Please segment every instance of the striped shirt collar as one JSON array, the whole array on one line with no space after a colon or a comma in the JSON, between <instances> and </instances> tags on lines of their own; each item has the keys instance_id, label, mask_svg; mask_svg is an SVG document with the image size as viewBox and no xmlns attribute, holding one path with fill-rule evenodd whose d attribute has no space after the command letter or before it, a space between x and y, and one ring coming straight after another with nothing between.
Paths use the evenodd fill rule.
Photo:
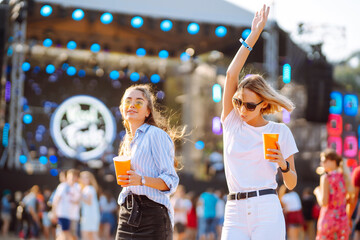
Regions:
<instances>
[{"instance_id":1,"label":"striped shirt collar","mask_svg":"<svg viewBox=\"0 0 360 240\"><path fill-rule=\"evenodd\" d=\"M152 125L150 125L146 123L145 123L139 127L139 128L135 131L146 132L146 130Z\"/></svg>"}]
</instances>

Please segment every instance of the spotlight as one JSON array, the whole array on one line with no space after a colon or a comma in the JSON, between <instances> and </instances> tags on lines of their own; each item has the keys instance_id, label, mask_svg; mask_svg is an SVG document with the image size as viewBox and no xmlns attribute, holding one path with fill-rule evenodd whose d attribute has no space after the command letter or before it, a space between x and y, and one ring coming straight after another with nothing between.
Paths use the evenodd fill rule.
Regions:
<instances>
[{"instance_id":1,"label":"spotlight","mask_svg":"<svg viewBox=\"0 0 360 240\"><path fill-rule=\"evenodd\" d=\"M78 71L78 76L81 77L85 77L86 73L86 71L81 69L81 70Z\"/></svg>"},{"instance_id":2,"label":"spotlight","mask_svg":"<svg viewBox=\"0 0 360 240\"><path fill-rule=\"evenodd\" d=\"M50 173L51 175L56 177L57 175L58 177L59 171L56 169L50 169Z\"/></svg>"},{"instance_id":3,"label":"spotlight","mask_svg":"<svg viewBox=\"0 0 360 240\"><path fill-rule=\"evenodd\" d=\"M77 45L75 41L69 41L67 45L67 47L69 50L73 50L76 49Z\"/></svg>"},{"instance_id":4,"label":"spotlight","mask_svg":"<svg viewBox=\"0 0 360 240\"><path fill-rule=\"evenodd\" d=\"M150 79L151 79L151 82L155 84L159 82L160 82L161 79L159 75L157 74L153 74Z\"/></svg>"},{"instance_id":5,"label":"spotlight","mask_svg":"<svg viewBox=\"0 0 360 240\"><path fill-rule=\"evenodd\" d=\"M50 74L54 73L55 69L55 66L51 64L50 64L46 67L46 71L49 75Z\"/></svg>"},{"instance_id":6,"label":"spotlight","mask_svg":"<svg viewBox=\"0 0 360 240\"><path fill-rule=\"evenodd\" d=\"M135 82L139 80L140 78L140 77L139 73L135 72L133 72L132 74L131 72L130 79L131 81Z\"/></svg>"},{"instance_id":7,"label":"spotlight","mask_svg":"<svg viewBox=\"0 0 360 240\"><path fill-rule=\"evenodd\" d=\"M196 23L190 23L188 26L187 31L192 35L194 35L198 33L200 29L200 26Z\"/></svg>"},{"instance_id":8,"label":"spotlight","mask_svg":"<svg viewBox=\"0 0 360 240\"><path fill-rule=\"evenodd\" d=\"M50 39L48 38L43 41L43 45L44 47L48 47L52 46L53 41Z\"/></svg>"},{"instance_id":9,"label":"spotlight","mask_svg":"<svg viewBox=\"0 0 360 240\"><path fill-rule=\"evenodd\" d=\"M31 123L33 119L31 115L29 114L25 114L23 117L23 122L26 124L30 124Z\"/></svg>"},{"instance_id":10,"label":"spotlight","mask_svg":"<svg viewBox=\"0 0 360 240\"><path fill-rule=\"evenodd\" d=\"M195 148L200 149L198 150L202 150L205 146L205 143L202 141L197 141L195 144Z\"/></svg>"},{"instance_id":11,"label":"spotlight","mask_svg":"<svg viewBox=\"0 0 360 240\"><path fill-rule=\"evenodd\" d=\"M115 71L110 72L110 78L113 80L117 80L118 79L120 75L118 71L114 70Z\"/></svg>"},{"instance_id":12,"label":"spotlight","mask_svg":"<svg viewBox=\"0 0 360 240\"><path fill-rule=\"evenodd\" d=\"M84 11L81 9L77 9L75 10L74 10L72 14L72 18L77 21L79 21L83 19L85 14L84 15Z\"/></svg>"},{"instance_id":13,"label":"spotlight","mask_svg":"<svg viewBox=\"0 0 360 240\"><path fill-rule=\"evenodd\" d=\"M136 56L137 55L140 57L142 57L146 55L146 50L143 48L138 48L136 52Z\"/></svg>"},{"instance_id":14,"label":"spotlight","mask_svg":"<svg viewBox=\"0 0 360 240\"><path fill-rule=\"evenodd\" d=\"M95 53L99 52L101 49L100 45L96 43L95 43L91 45L90 50Z\"/></svg>"},{"instance_id":15,"label":"spotlight","mask_svg":"<svg viewBox=\"0 0 360 240\"><path fill-rule=\"evenodd\" d=\"M71 66L69 67L68 67L66 71L69 76L71 76L75 75L77 71L75 67Z\"/></svg>"},{"instance_id":16,"label":"spotlight","mask_svg":"<svg viewBox=\"0 0 360 240\"><path fill-rule=\"evenodd\" d=\"M47 17L51 15L52 11L52 7L49 5L45 5L41 8L40 13L43 17Z\"/></svg>"},{"instance_id":17,"label":"spotlight","mask_svg":"<svg viewBox=\"0 0 360 240\"><path fill-rule=\"evenodd\" d=\"M249 29L245 29L242 33L242 37L244 40L248 37L251 32L251 30Z\"/></svg>"},{"instance_id":18,"label":"spotlight","mask_svg":"<svg viewBox=\"0 0 360 240\"><path fill-rule=\"evenodd\" d=\"M164 50L161 50L159 53L159 57L163 59L164 59L168 58L169 54L168 51Z\"/></svg>"},{"instance_id":19,"label":"spotlight","mask_svg":"<svg viewBox=\"0 0 360 240\"><path fill-rule=\"evenodd\" d=\"M46 156L42 156L39 158L39 162L44 165L46 165L48 161L47 157Z\"/></svg>"},{"instance_id":20,"label":"spotlight","mask_svg":"<svg viewBox=\"0 0 360 240\"><path fill-rule=\"evenodd\" d=\"M20 155L19 160L21 164L25 164L27 161L27 157L24 155Z\"/></svg>"},{"instance_id":21,"label":"spotlight","mask_svg":"<svg viewBox=\"0 0 360 240\"><path fill-rule=\"evenodd\" d=\"M214 117L212 121L212 129L213 133L218 134L216 135L221 135L222 133L221 122L220 117Z\"/></svg>"},{"instance_id":22,"label":"spotlight","mask_svg":"<svg viewBox=\"0 0 360 240\"><path fill-rule=\"evenodd\" d=\"M57 156L53 155L52 154L49 158L50 162L53 164L57 163L58 159Z\"/></svg>"},{"instance_id":23,"label":"spotlight","mask_svg":"<svg viewBox=\"0 0 360 240\"><path fill-rule=\"evenodd\" d=\"M104 24L109 24L113 21L113 17L111 13L104 13L100 18L101 22Z\"/></svg>"},{"instance_id":24,"label":"spotlight","mask_svg":"<svg viewBox=\"0 0 360 240\"><path fill-rule=\"evenodd\" d=\"M170 31L172 29L173 23L169 20L163 20L160 25L161 30L165 32Z\"/></svg>"},{"instance_id":25,"label":"spotlight","mask_svg":"<svg viewBox=\"0 0 360 240\"><path fill-rule=\"evenodd\" d=\"M26 72L27 71L29 71L31 67L30 63L26 62L25 61L22 65L22 70Z\"/></svg>"},{"instance_id":26,"label":"spotlight","mask_svg":"<svg viewBox=\"0 0 360 240\"><path fill-rule=\"evenodd\" d=\"M184 61L185 62L190 60L190 56L185 52L183 52L180 56L181 61Z\"/></svg>"},{"instance_id":27,"label":"spotlight","mask_svg":"<svg viewBox=\"0 0 360 240\"><path fill-rule=\"evenodd\" d=\"M224 37L227 33L227 31L226 27L222 26L218 26L215 30L215 32L216 36L220 37Z\"/></svg>"},{"instance_id":28,"label":"spotlight","mask_svg":"<svg viewBox=\"0 0 360 240\"><path fill-rule=\"evenodd\" d=\"M137 17L132 18L131 23L131 25L135 28L140 28L143 24L143 19L139 16L135 16Z\"/></svg>"}]
</instances>

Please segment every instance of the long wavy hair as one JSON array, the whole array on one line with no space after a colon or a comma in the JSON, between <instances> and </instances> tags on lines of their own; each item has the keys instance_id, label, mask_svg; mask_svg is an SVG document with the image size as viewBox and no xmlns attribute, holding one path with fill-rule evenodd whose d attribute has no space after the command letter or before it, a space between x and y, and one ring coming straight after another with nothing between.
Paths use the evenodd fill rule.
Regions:
<instances>
[{"instance_id":1,"label":"long wavy hair","mask_svg":"<svg viewBox=\"0 0 360 240\"><path fill-rule=\"evenodd\" d=\"M291 100L277 92L274 88L269 85L261 75L257 74L252 74L246 76L238 85L237 93L240 92L241 94L244 88L248 89L260 96L264 101L268 103L267 107L261 110L262 114L272 114L278 112L285 108L288 112L292 112L295 108L295 107Z\"/></svg>"},{"instance_id":2,"label":"long wavy hair","mask_svg":"<svg viewBox=\"0 0 360 240\"><path fill-rule=\"evenodd\" d=\"M120 111L123 109L124 97L126 93L135 90L142 92L143 96L147 101L147 107L150 112L149 116L145 118L144 123L155 126L165 131L169 135L173 142L175 148L175 143L182 140L185 134L186 126L173 126L170 124L171 118L170 116L165 116L161 110L159 104L157 104L155 96L150 84L141 84L139 85L135 85L127 88L121 100ZM119 155L130 155L131 151L130 148L130 144L133 138L130 131L130 126L129 122L125 119L123 119L123 124L125 128L126 133L119 147ZM180 163L177 157L175 157L174 162L174 166L176 169L180 169ZM123 112L120 113L124 116Z\"/></svg>"}]
</instances>

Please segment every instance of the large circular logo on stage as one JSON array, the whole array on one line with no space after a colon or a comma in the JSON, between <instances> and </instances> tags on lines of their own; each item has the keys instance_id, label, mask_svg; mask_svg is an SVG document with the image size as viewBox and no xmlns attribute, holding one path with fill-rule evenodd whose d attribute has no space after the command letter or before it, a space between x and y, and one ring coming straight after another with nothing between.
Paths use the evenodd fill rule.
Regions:
<instances>
[{"instance_id":1,"label":"large circular logo on stage","mask_svg":"<svg viewBox=\"0 0 360 240\"><path fill-rule=\"evenodd\" d=\"M78 95L70 98L63 102L56 110L51 118L50 129L53 140L56 145L65 156L71 158L75 158L84 161L95 159L102 155L106 149L114 140L116 133L116 124L113 116L107 107L99 100L93 97L84 95Z\"/></svg>"}]
</instances>

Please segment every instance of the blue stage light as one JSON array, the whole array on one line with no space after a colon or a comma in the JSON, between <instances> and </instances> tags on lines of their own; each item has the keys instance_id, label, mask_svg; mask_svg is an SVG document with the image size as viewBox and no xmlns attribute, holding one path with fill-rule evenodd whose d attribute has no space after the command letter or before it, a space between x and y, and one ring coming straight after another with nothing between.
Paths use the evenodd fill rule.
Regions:
<instances>
[{"instance_id":1,"label":"blue stage light","mask_svg":"<svg viewBox=\"0 0 360 240\"><path fill-rule=\"evenodd\" d=\"M95 53L99 52L101 49L100 45L96 43L95 43L91 45L90 50Z\"/></svg>"},{"instance_id":2,"label":"blue stage light","mask_svg":"<svg viewBox=\"0 0 360 240\"><path fill-rule=\"evenodd\" d=\"M26 124L30 124L32 121L33 120L32 115L28 114L25 114L23 117L23 122Z\"/></svg>"},{"instance_id":3,"label":"blue stage light","mask_svg":"<svg viewBox=\"0 0 360 240\"><path fill-rule=\"evenodd\" d=\"M31 66L29 62L24 62L22 65L22 70L25 71L25 72L30 70Z\"/></svg>"},{"instance_id":4,"label":"blue stage light","mask_svg":"<svg viewBox=\"0 0 360 240\"><path fill-rule=\"evenodd\" d=\"M111 13L104 13L100 18L101 22L104 24L109 24L113 21L113 17Z\"/></svg>"},{"instance_id":5,"label":"blue stage light","mask_svg":"<svg viewBox=\"0 0 360 240\"><path fill-rule=\"evenodd\" d=\"M193 35L198 33L200 29L200 28L199 24L195 23L190 23L188 26L187 31L191 34Z\"/></svg>"},{"instance_id":6,"label":"blue stage light","mask_svg":"<svg viewBox=\"0 0 360 240\"><path fill-rule=\"evenodd\" d=\"M286 83L286 84L291 82L291 68L290 64L284 64L283 67L283 82Z\"/></svg>"},{"instance_id":7,"label":"blue stage light","mask_svg":"<svg viewBox=\"0 0 360 240\"><path fill-rule=\"evenodd\" d=\"M81 77L85 77L86 75L86 71L81 69L81 70L78 71L78 76Z\"/></svg>"},{"instance_id":8,"label":"blue stage light","mask_svg":"<svg viewBox=\"0 0 360 240\"><path fill-rule=\"evenodd\" d=\"M49 64L48 66L47 64L46 71L49 75L50 74L54 73L55 69L55 66L51 64Z\"/></svg>"},{"instance_id":9,"label":"blue stage light","mask_svg":"<svg viewBox=\"0 0 360 240\"><path fill-rule=\"evenodd\" d=\"M151 82L155 84L159 82L160 82L161 78L158 74L153 74L151 77Z\"/></svg>"},{"instance_id":10,"label":"blue stage light","mask_svg":"<svg viewBox=\"0 0 360 240\"><path fill-rule=\"evenodd\" d=\"M215 102L220 102L221 100L222 90L220 85L218 84L214 84L212 88L212 94L214 103Z\"/></svg>"},{"instance_id":11,"label":"blue stage light","mask_svg":"<svg viewBox=\"0 0 360 240\"><path fill-rule=\"evenodd\" d=\"M46 165L48 161L47 157L46 156L42 156L39 158L39 162L44 165Z\"/></svg>"},{"instance_id":12,"label":"blue stage light","mask_svg":"<svg viewBox=\"0 0 360 240\"><path fill-rule=\"evenodd\" d=\"M111 72L110 73L110 78L113 80L117 80L120 76L119 72L115 70Z\"/></svg>"},{"instance_id":13,"label":"blue stage light","mask_svg":"<svg viewBox=\"0 0 360 240\"><path fill-rule=\"evenodd\" d=\"M183 52L180 56L181 61L185 61L183 62L190 60L190 56L185 52Z\"/></svg>"},{"instance_id":14,"label":"blue stage light","mask_svg":"<svg viewBox=\"0 0 360 240\"><path fill-rule=\"evenodd\" d=\"M75 75L77 71L75 67L71 66L69 67L68 67L66 71L69 76L71 76Z\"/></svg>"},{"instance_id":15,"label":"blue stage light","mask_svg":"<svg viewBox=\"0 0 360 240\"><path fill-rule=\"evenodd\" d=\"M131 24L134 28L140 28L143 24L143 19L141 17L137 16L133 18L132 17Z\"/></svg>"},{"instance_id":16,"label":"blue stage light","mask_svg":"<svg viewBox=\"0 0 360 240\"><path fill-rule=\"evenodd\" d=\"M220 117L214 117L212 121L212 130L214 134L221 135L222 133L221 121Z\"/></svg>"},{"instance_id":17,"label":"blue stage light","mask_svg":"<svg viewBox=\"0 0 360 240\"><path fill-rule=\"evenodd\" d=\"M224 37L227 33L227 28L223 26L218 26L215 30L215 32L216 36L220 37Z\"/></svg>"},{"instance_id":18,"label":"blue stage light","mask_svg":"<svg viewBox=\"0 0 360 240\"><path fill-rule=\"evenodd\" d=\"M44 47L48 47L52 46L53 42L51 39L48 38L43 41L43 45Z\"/></svg>"},{"instance_id":19,"label":"blue stage light","mask_svg":"<svg viewBox=\"0 0 360 240\"><path fill-rule=\"evenodd\" d=\"M139 80L140 78L140 77L139 73L135 72L133 72L132 74L131 72L130 79L131 81L135 82Z\"/></svg>"},{"instance_id":20,"label":"blue stage light","mask_svg":"<svg viewBox=\"0 0 360 240\"><path fill-rule=\"evenodd\" d=\"M52 11L52 7L49 5L45 5L41 8L40 13L41 15L45 17L47 17L51 15Z\"/></svg>"},{"instance_id":21,"label":"blue stage light","mask_svg":"<svg viewBox=\"0 0 360 240\"><path fill-rule=\"evenodd\" d=\"M10 57L13 55L13 48L10 46L7 51L7 56Z\"/></svg>"},{"instance_id":22,"label":"blue stage light","mask_svg":"<svg viewBox=\"0 0 360 240\"><path fill-rule=\"evenodd\" d=\"M83 19L85 14L84 15L84 11L81 9L77 9L75 10L74 10L72 14L72 18L77 21L79 21Z\"/></svg>"},{"instance_id":23,"label":"blue stage light","mask_svg":"<svg viewBox=\"0 0 360 240\"><path fill-rule=\"evenodd\" d=\"M5 123L3 129L2 144L5 147L9 146L8 145L8 141L9 131L10 125L9 123Z\"/></svg>"},{"instance_id":24,"label":"blue stage light","mask_svg":"<svg viewBox=\"0 0 360 240\"><path fill-rule=\"evenodd\" d=\"M250 35L251 31L250 29L245 29L242 33L242 37L244 40Z\"/></svg>"},{"instance_id":25,"label":"blue stage light","mask_svg":"<svg viewBox=\"0 0 360 240\"><path fill-rule=\"evenodd\" d=\"M50 174L53 176L57 177L59 173L60 172L56 169L50 169Z\"/></svg>"},{"instance_id":26,"label":"blue stage light","mask_svg":"<svg viewBox=\"0 0 360 240\"><path fill-rule=\"evenodd\" d=\"M52 154L49 158L50 163L54 164L58 162L58 160L57 156L53 155Z\"/></svg>"},{"instance_id":27,"label":"blue stage light","mask_svg":"<svg viewBox=\"0 0 360 240\"><path fill-rule=\"evenodd\" d=\"M164 50L161 50L159 53L159 57L163 59L164 59L168 58L169 54L168 51Z\"/></svg>"},{"instance_id":28,"label":"blue stage light","mask_svg":"<svg viewBox=\"0 0 360 240\"><path fill-rule=\"evenodd\" d=\"M67 47L69 50L73 50L76 49L77 45L75 41L69 41L67 45Z\"/></svg>"},{"instance_id":29,"label":"blue stage light","mask_svg":"<svg viewBox=\"0 0 360 240\"><path fill-rule=\"evenodd\" d=\"M23 155L20 155L19 160L19 161L21 164L25 164L27 161L27 156Z\"/></svg>"},{"instance_id":30,"label":"blue stage light","mask_svg":"<svg viewBox=\"0 0 360 240\"><path fill-rule=\"evenodd\" d=\"M205 143L202 141L197 141L195 144L195 148L200 149L198 150L202 150L205 146Z\"/></svg>"},{"instance_id":31,"label":"blue stage light","mask_svg":"<svg viewBox=\"0 0 360 240\"><path fill-rule=\"evenodd\" d=\"M161 30L165 32L170 31L172 29L173 23L169 20L163 20L160 25Z\"/></svg>"},{"instance_id":32,"label":"blue stage light","mask_svg":"<svg viewBox=\"0 0 360 240\"><path fill-rule=\"evenodd\" d=\"M136 52L136 56L137 55L141 57L145 56L146 54L146 50L143 48L138 48Z\"/></svg>"}]
</instances>

